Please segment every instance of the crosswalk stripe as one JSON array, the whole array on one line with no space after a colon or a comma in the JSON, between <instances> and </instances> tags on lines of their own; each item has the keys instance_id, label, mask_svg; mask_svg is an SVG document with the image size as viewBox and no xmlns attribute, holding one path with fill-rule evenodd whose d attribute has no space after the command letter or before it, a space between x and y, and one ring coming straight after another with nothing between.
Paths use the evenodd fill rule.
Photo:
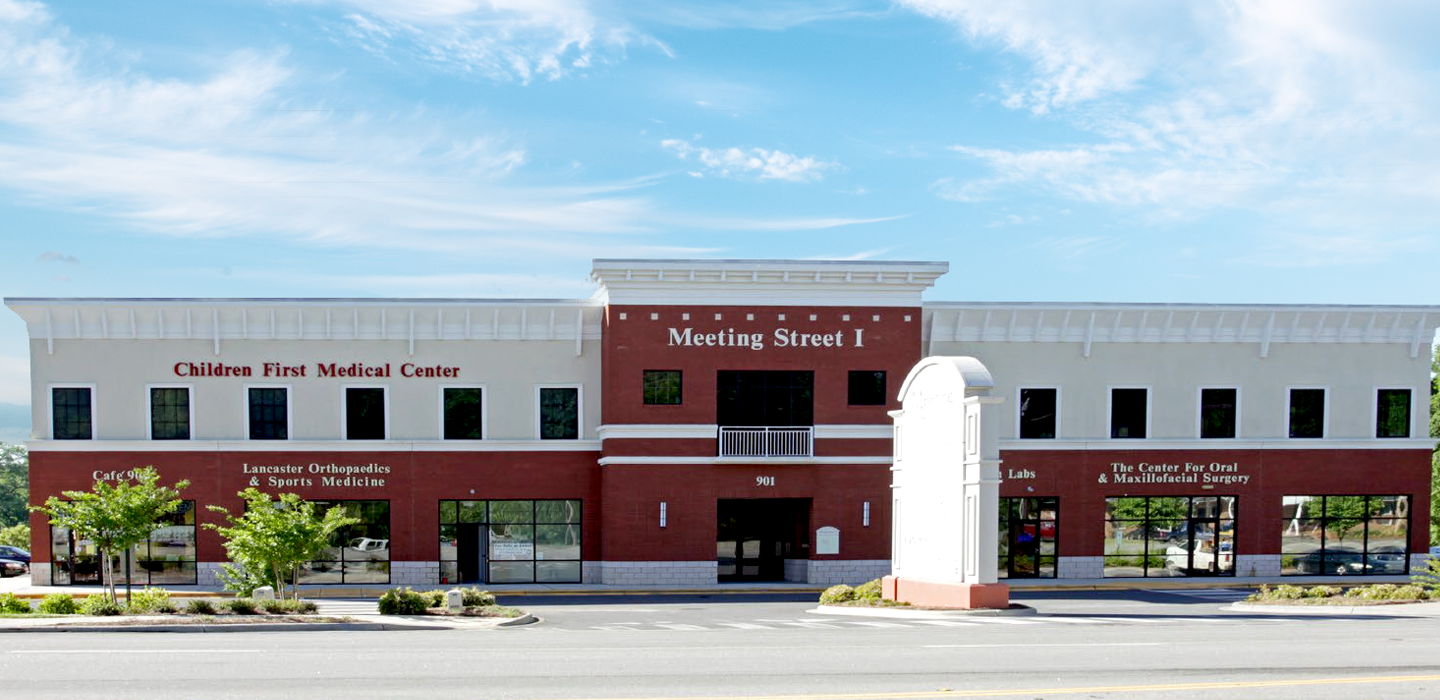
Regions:
<instances>
[{"instance_id":1,"label":"crosswalk stripe","mask_svg":"<svg viewBox=\"0 0 1440 700\"><path fill-rule=\"evenodd\" d=\"M771 626L749 623L716 623L722 626L745 630L772 630L776 628Z\"/></svg>"},{"instance_id":2,"label":"crosswalk stripe","mask_svg":"<svg viewBox=\"0 0 1440 700\"><path fill-rule=\"evenodd\" d=\"M708 628L696 625L679 623L656 623L656 626L679 631L703 631L708 629Z\"/></svg>"},{"instance_id":3,"label":"crosswalk stripe","mask_svg":"<svg viewBox=\"0 0 1440 700\"><path fill-rule=\"evenodd\" d=\"M890 622L866 621L843 621L847 624L877 628L908 628L910 625Z\"/></svg>"},{"instance_id":4,"label":"crosswalk stripe","mask_svg":"<svg viewBox=\"0 0 1440 700\"><path fill-rule=\"evenodd\" d=\"M797 627L815 629L838 629L837 625L815 622L785 622L781 624Z\"/></svg>"},{"instance_id":5,"label":"crosswalk stripe","mask_svg":"<svg viewBox=\"0 0 1440 700\"><path fill-rule=\"evenodd\" d=\"M975 622L948 620L913 620L914 623L936 626L949 627L966 627L979 625Z\"/></svg>"}]
</instances>

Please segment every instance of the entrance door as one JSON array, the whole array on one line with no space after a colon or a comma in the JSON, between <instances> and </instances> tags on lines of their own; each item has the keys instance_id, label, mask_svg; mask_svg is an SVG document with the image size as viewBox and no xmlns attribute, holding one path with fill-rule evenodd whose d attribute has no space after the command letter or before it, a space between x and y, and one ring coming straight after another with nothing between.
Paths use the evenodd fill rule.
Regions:
<instances>
[{"instance_id":1,"label":"entrance door","mask_svg":"<svg viewBox=\"0 0 1440 700\"><path fill-rule=\"evenodd\" d=\"M1056 556L1058 499L1042 497L1000 498L999 549L998 576L1012 578L1052 578L1056 576Z\"/></svg>"},{"instance_id":2,"label":"entrance door","mask_svg":"<svg viewBox=\"0 0 1440 700\"><path fill-rule=\"evenodd\" d=\"M475 523L456 524L458 583L483 583L485 579L487 538L488 530L484 524Z\"/></svg>"},{"instance_id":3,"label":"entrance door","mask_svg":"<svg viewBox=\"0 0 1440 700\"><path fill-rule=\"evenodd\" d=\"M717 502L717 576L719 581L784 581L784 561L788 558L809 558L808 551L798 545L802 542L808 543L809 499L722 499Z\"/></svg>"}]
</instances>

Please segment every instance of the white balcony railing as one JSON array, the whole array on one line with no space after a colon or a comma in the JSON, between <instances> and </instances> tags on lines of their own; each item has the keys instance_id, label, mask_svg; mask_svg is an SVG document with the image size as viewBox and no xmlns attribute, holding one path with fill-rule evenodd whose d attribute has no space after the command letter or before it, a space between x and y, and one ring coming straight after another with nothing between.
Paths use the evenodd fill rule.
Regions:
<instances>
[{"instance_id":1,"label":"white balcony railing","mask_svg":"<svg viewBox=\"0 0 1440 700\"><path fill-rule=\"evenodd\" d=\"M783 427L719 427L719 457L813 457L813 426L787 426Z\"/></svg>"}]
</instances>

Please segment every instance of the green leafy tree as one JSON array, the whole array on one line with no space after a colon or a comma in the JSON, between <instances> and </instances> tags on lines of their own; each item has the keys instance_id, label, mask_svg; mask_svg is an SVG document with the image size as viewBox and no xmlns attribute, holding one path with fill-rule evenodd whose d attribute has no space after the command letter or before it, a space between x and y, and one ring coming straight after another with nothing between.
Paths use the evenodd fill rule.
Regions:
<instances>
[{"instance_id":1,"label":"green leafy tree","mask_svg":"<svg viewBox=\"0 0 1440 700\"><path fill-rule=\"evenodd\" d=\"M1341 544L1348 535L1355 534L1360 538L1363 534L1354 532L1367 518L1377 515L1380 504L1378 499L1368 502L1365 496L1328 496L1325 500L1324 513L1326 528Z\"/></svg>"},{"instance_id":2,"label":"green leafy tree","mask_svg":"<svg viewBox=\"0 0 1440 700\"><path fill-rule=\"evenodd\" d=\"M225 538L224 546L231 561L222 567L221 577L228 589L240 591L247 594L262 585L272 585L282 599L286 597L286 582L292 599L299 600L297 580L300 566L314 559L329 543L333 535L342 528L360 522L359 518L347 517L341 507L331 507L320 515L316 505L292 493L281 494L273 500L270 495L252 487L238 493L245 500L245 510L237 516L220 506L207 506L210 510L223 514L228 525L208 523L202 526L215 530Z\"/></svg>"},{"instance_id":3,"label":"green leafy tree","mask_svg":"<svg viewBox=\"0 0 1440 700\"><path fill-rule=\"evenodd\" d=\"M14 546L22 549L29 550L31 530L28 524L23 523L1 528L0 529L0 545Z\"/></svg>"},{"instance_id":4,"label":"green leafy tree","mask_svg":"<svg viewBox=\"0 0 1440 700\"><path fill-rule=\"evenodd\" d=\"M9 526L28 522L28 452L25 447L0 442L0 527ZM28 548L28 541L24 546Z\"/></svg>"},{"instance_id":5,"label":"green leafy tree","mask_svg":"<svg viewBox=\"0 0 1440 700\"><path fill-rule=\"evenodd\" d=\"M45 513L51 525L70 529L79 536L93 541L101 555L105 597L115 603L114 564L125 551L146 540L162 518L174 512L182 503L179 492L188 487L189 481L182 480L169 487L159 485L159 473L152 466L135 469L130 479L117 482L96 481L91 491L63 491L62 498L50 496L43 505L30 507L35 511ZM127 598L130 585L127 577Z\"/></svg>"}]
</instances>

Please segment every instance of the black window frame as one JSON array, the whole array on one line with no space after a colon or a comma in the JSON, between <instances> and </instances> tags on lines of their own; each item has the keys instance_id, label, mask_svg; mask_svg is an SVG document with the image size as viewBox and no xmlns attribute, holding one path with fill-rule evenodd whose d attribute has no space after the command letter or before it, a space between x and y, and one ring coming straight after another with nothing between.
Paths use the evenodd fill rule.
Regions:
<instances>
[{"instance_id":1,"label":"black window frame","mask_svg":"<svg viewBox=\"0 0 1440 700\"><path fill-rule=\"evenodd\" d=\"M195 499L184 499L174 512L165 518L144 540L120 555L119 570L115 572L115 583L147 586L196 585L198 581L198 516ZM75 583L71 569L76 537L68 528L50 525L49 539L51 569L49 585L62 586L99 584L86 581ZM156 543L162 530L176 527L189 529L190 556L159 560L160 566L154 566ZM157 577L157 569L172 568L163 566L167 563L179 564L176 570L189 573L188 577ZM57 534L65 543L65 552L57 551Z\"/></svg>"},{"instance_id":2,"label":"black window frame","mask_svg":"<svg viewBox=\"0 0 1440 700\"><path fill-rule=\"evenodd\" d=\"M369 534L382 534L374 530L378 523L363 522L345 526L331 534L331 547L338 549L339 559L316 559L306 562L301 569L301 585L326 585L322 582L308 582L303 579L307 571L312 571L324 566L338 565L340 573L339 584L356 583L375 585L388 585L393 578L393 565L395 561L393 556L394 512L392 499L306 499L315 505L316 513L321 518L332 507L347 508L351 503L362 509L364 504L385 503L384 538L368 538ZM347 581L347 563L373 563L382 561L385 565L386 578L384 582L376 581ZM360 537L374 540L385 539L385 559L376 559L373 554L350 554L350 542Z\"/></svg>"},{"instance_id":3,"label":"black window frame","mask_svg":"<svg viewBox=\"0 0 1440 700\"><path fill-rule=\"evenodd\" d=\"M1331 494L1304 496L1285 495L1283 499L1306 499L1320 504L1318 516L1311 512L1304 517L1282 517L1280 527L1283 534L1303 522L1317 523L1321 545L1315 550L1285 552L1282 545L1281 576L1348 575L1406 575L1410 574L1411 536L1415 522L1413 494L1393 494ZM1370 539L1372 521L1381 519L1404 520L1404 553L1389 551L1383 553L1393 556L1400 553L1400 570L1373 567L1372 563L1382 551L1372 550ZM1330 548L1332 523L1354 521L1346 530L1358 527L1361 534L1360 550L1345 548L1346 541L1342 536L1338 545ZM1375 503L1394 498L1403 500L1403 513L1384 514ZM1356 498L1363 499L1358 517L1353 513L1335 513L1341 506L1335 502L1340 499L1350 507Z\"/></svg>"},{"instance_id":4,"label":"black window frame","mask_svg":"<svg viewBox=\"0 0 1440 700\"><path fill-rule=\"evenodd\" d=\"M811 370L717 370L716 415L718 424L723 427L814 427L815 384L815 372Z\"/></svg>"},{"instance_id":5,"label":"black window frame","mask_svg":"<svg viewBox=\"0 0 1440 700\"><path fill-rule=\"evenodd\" d=\"M1017 439L1058 439L1058 417L1060 402L1060 391L1058 387L1020 387L1017 391ZM1032 396L1027 396L1031 392L1048 392L1050 396L1050 411L1048 415L1048 435L1045 430L1027 431L1030 426L1039 425L1041 429L1047 417L1043 413L1027 423L1027 407L1031 405L1031 400L1041 398L1039 393ZM1036 406L1036 411L1044 411L1043 405Z\"/></svg>"},{"instance_id":6,"label":"black window frame","mask_svg":"<svg viewBox=\"0 0 1440 700\"><path fill-rule=\"evenodd\" d=\"M1290 439L1325 439L1328 406L1328 388L1320 387L1290 387L1287 392L1287 434ZM1302 392L1308 397L1318 394L1320 398L1318 417L1301 416L1302 423L1297 423L1297 410L1307 410L1310 406L1297 406L1296 400L1297 394Z\"/></svg>"},{"instance_id":7,"label":"black window frame","mask_svg":"<svg viewBox=\"0 0 1440 700\"><path fill-rule=\"evenodd\" d=\"M487 421L486 409L487 391L486 387L481 385L451 385L440 387L440 404L441 438L445 440L484 440ZM449 392L478 392L478 399L472 406L468 401L464 406L466 410L462 411L460 404L452 404ZM474 425L467 425L467 419L473 420ZM452 431L452 408L455 409Z\"/></svg>"},{"instance_id":8,"label":"black window frame","mask_svg":"<svg viewBox=\"0 0 1440 700\"><path fill-rule=\"evenodd\" d=\"M247 437L251 440L288 440L290 427L289 404L290 392L288 386L246 386L246 407ZM256 404L256 392L280 392L283 400L278 404L266 400Z\"/></svg>"},{"instance_id":9,"label":"black window frame","mask_svg":"<svg viewBox=\"0 0 1440 700\"><path fill-rule=\"evenodd\" d=\"M1150 418L1151 403L1149 399L1150 387L1122 386L1110 387L1109 407L1110 439L1146 439L1148 435ZM1131 424L1122 425L1118 422L1120 415L1117 410L1120 406L1121 391L1127 396L1133 396L1133 392L1139 392L1143 397L1142 410L1138 427L1138 434L1135 434L1135 426ZM1122 428L1126 434L1121 435ZM1134 408L1129 406L1127 401L1127 408Z\"/></svg>"},{"instance_id":10,"label":"black window frame","mask_svg":"<svg viewBox=\"0 0 1440 700\"><path fill-rule=\"evenodd\" d=\"M1198 412L1199 428L1199 438L1204 439L1233 439L1238 437L1239 405L1240 392L1238 387L1216 387L1200 387ZM1211 392L1230 392L1230 400L1227 409L1222 399L1212 403L1207 403L1206 394ZM1228 426L1223 425L1228 417ZM1212 416L1220 420L1211 421Z\"/></svg>"},{"instance_id":11,"label":"black window frame","mask_svg":"<svg viewBox=\"0 0 1440 700\"><path fill-rule=\"evenodd\" d=\"M883 406L888 405L888 379L886 370L849 370L847 374L847 406Z\"/></svg>"},{"instance_id":12,"label":"black window frame","mask_svg":"<svg viewBox=\"0 0 1440 700\"><path fill-rule=\"evenodd\" d=\"M1383 387L1376 390L1376 414L1375 435L1376 439L1402 439L1411 437L1411 425L1413 421L1414 393L1412 389L1401 387ZM1404 394L1404 401L1387 405L1386 394ZM1387 415L1387 408L1403 410L1403 420L1397 420ZM1390 431L1385 430L1387 423L1399 429Z\"/></svg>"},{"instance_id":13,"label":"black window frame","mask_svg":"<svg viewBox=\"0 0 1440 700\"><path fill-rule=\"evenodd\" d=\"M1059 527L1059 496L1027 496L1023 497L1000 497L999 502L999 542L997 548L997 574L1001 579L1024 578L1050 579L1058 577ZM1017 553L1015 545L1023 531L1018 533L1013 529L1017 523L1023 525L1029 523L1037 524L1037 532L1031 537L1039 537L1041 543L1037 548L1034 576L1017 575L1017 569L1014 565ZM1049 523L1051 552L1046 554L1044 549L1045 523ZM1048 511L1052 517L1044 517ZM1036 513L1032 518L1028 512Z\"/></svg>"},{"instance_id":14,"label":"black window frame","mask_svg":"<svg viewBox=\"0 0 1440 700\"><path fill-rule=\"evenodd\" d=\"M1239 495L1223 494L1107 495L1102 516L1105 526L1107 546L1118 535L1118 541L1141 540L1140 552L1103 552L1102 578L1233 577L1237 575L1239 556ZM1212 571L1198 572L1194 567L1196 542L1211 541ZM1140 516L1115 517L1111 501L1144 500L1144 508ZM1185 572L1178 575L1172 564L1177 555L1169 550L1177 546L1184 551ZM1111 574L1111 567L1136 568L1132 565L1138 557L1140 576ZM1211 515L1200 514L1199 501L1214 502L1215 512ZM1220 568L1225 541L1229 544L1230 565L1228 569ZM1224 499L1229 499L1228 517L1221 517L1226 512ZM1178 512L1174 507L1179 500L1185 502ZM1170 501L1169 509L1158 506L1163 501ZM1171 525L1171 529L1165 530L1164 525Z\"/></svg>"},{"instance_id":15,"label":"black window frame","mask_svg":"<svg viewBox=\"0 0 1440 700\"><path fill-rule=\"evenodd\" d=\"M576 440L580 438L583 421L581 387L576 385L542 385L537 388L537 404L536 409L538 438L544 440ZM547 416L547 408L558 405L551 400L547 403L547 392L571 392L574 398L573 417L564 420L573 422L568 431L562 422Z\"/></svg>"},{"instance_id":16,"label":"black window frame","mask_svg":"<svg viewBox=\"0 0 1440 700\"><path fill-rule=\"evenodd\" d=\"M389 431L388 408L388 387L365 385L343 386L344 408L344 440L387 440ZM378 425L363 425L359 421L373 418L363 412L357 413L351 402L353 396L360 396L351 392L379 392L380 402ZM378 426L379 435L370 434ZM359 436L356 428L365 428Z\"/></svg>"},{"instance_id":17,"label":"black window frame","mask_svg":"<svg viewBox=\"0 0 1440 700\"><path fill-rule=\"evenodd\" d=\"M51 440L94 440L95 416L95 388L91 386L63 385L50 386L51 420ZM83 392L84 398L83 402L69 400L80 395L72 392ZM62 412L73 409L77 413L61 417ZM83 408L84 414L82 419L78 412ZM63 395L66 399L60 400Z\"/></svg>"},{"instance_id":18,"label":"black window frame","mask_svg":"<svg viewBox=\"0 0 1440 700\"><path fill-rule=\"evenodd\" d=\"M478 525L486 530L486 559L484 567L484 583L579 583L583 580L584 552L584 500L579 498L490 499L475 496L463 499L439 499L438 504L439 539L446 537L446 527L464 523ZM492 527L509 525L529 528L532 550L530 559L494 560L491 548ZM557 559L552 556L539 557L540 541L540 529L546 527L562 526L573 527L577 557L573 559ZM529 581L508 580L496 582L491 574L496 561L503 563L530 562L531 577ZM575 505L575 515L572 521L562 521L553 517L542 517L541 503L572 501ZM553 578L541 579L539 563L574 563L575 576L574 580ZM512 517L491 516L495 504L516 504L529 502L529 520L517 520ZM454 584L453 580L447 581L447 570L458 567L446 567L445 563L458 562L458 558L448 560L442 547L438 557L440 564L436 582ZM478 518L462 518L459 503L484 503L478 510ZM473 515L477 510L462 511ZM503 508L514 513L515 508Z\"/></svg>"},{"instance_id":19,"label":"black window frame","mask_svg":"<svg viewBox=\"0 0 1440 700\"><path fill-rule=\"evenodd\" d=\"M683 404L683 370L673 370L647 369L642 371L642 404L649 406L674 406Z\"/></svg>"},{"instance_id":20,"label":"black window frame","mask_svg":"<svg viewBox=\"0 0 1440 700\"><path fill-rule=\"evenodd\" d=\"M192 440L193 412L193 392L191 386L163 385L147 386L147 413L149 421L149 440ZM172 400L178 396L184 396L183 404ZM177 418L176 414L183 414L183 418Z\"/></svg>"}]
</instances>

